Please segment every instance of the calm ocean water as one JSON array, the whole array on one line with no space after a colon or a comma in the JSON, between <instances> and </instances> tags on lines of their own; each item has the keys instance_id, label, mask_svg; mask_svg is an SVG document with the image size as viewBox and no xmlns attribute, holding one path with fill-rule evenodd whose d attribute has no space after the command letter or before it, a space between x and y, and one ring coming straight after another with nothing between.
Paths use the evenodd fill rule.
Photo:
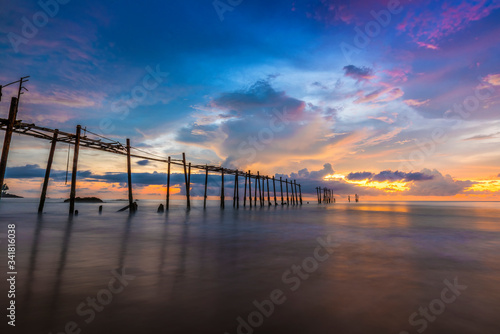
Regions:
<instances>
[{"instance_id":1,"label":"calm ocean water","mask_svg":"<svg viewBox=\"0 0 500 334\"><path fill-rule=\"evenodd\" d=\"M233 210L228 200L225 211L220 211L215 203L205 211L196 200L188 213L184 208L184 201L176 202L169 214L156 214L158 201L139 201L139 211L134 215L116 212L125 202L105 202L103 215L98 214L98 204L77 204L80 215L68 219L68 205L55 200L48 201L44 216L37 216L37 200L2 199L0 203L0 270L5 278L7 270L7 225L15 223L17 231L16 333L161 333L323 333L420 333L459 334L464 333L499 334L500 328L500 203L452 202L347 203ZM2 278L1 304L6 308L8 287ZM8 327L5 315L1 328Z\"/></svg>"}]
</instances>

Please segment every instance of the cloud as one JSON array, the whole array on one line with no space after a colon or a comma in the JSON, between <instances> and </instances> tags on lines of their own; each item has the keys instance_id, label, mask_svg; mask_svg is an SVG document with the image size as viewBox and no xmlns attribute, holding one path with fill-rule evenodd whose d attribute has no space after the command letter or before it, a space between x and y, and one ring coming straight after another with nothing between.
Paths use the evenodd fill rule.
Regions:
<instances>
[{"instance_id":1,"label":"cloud","mask_svg":"<svg viewBox=\"0 0 500 334\"><path fill-rule=\"evenodd\" d=\"M422 172L427 175L431 175L433 179L429 180L424 180L421 182L416 182L412 184L410 188L404 195L429 196L453 196L463 192L475 183L471 181L463 181L455 180L449 175L443 176L440 172L436 170L432 170L424 169Z\"/></svg>"},{"instance_id":2,"label":"cloud","mask_svg":"<svg viewBox=\"0 0 500 334\"><path fill-rule=\"evenodd\" d=\"M357 67L353 65L348 65L343 68L345 72L345 77L350 77L355 79L359 82L364 80L368 81L377 77L373 75L373 70L367 67Z\"/></svg>"},{"instance_id":3,"label":"cloud","mask_svg":"<svg viewBox=\"0 0 500 334\"><path fill-rule=\"evenodd\" d=\"M407 15L403 22L397 26L397 29L407 33L414 42L421 47L432 49L437 49L439 44L443 39L464 29L472 22L480 20L490 15L493 10L500 8L500 4L498 1L476 0L464 0L460 4L450 3L443 4L439 10L425 9L418 11L412 10L408 11Z\"/></svg>"},{"instance_id":4,"label":"cloud","mask_svg":"<svg viewBox=\"0 0 500 334\"><path fill-rule=\"evenodd\" d=\"M476 140L483 140L488 139L499 138L497 137L500 133L500 132L495 132L497 133L494 133L486 135L478 135L464 139L465 141Z\"/></svg>"},{"instance_id":5,"label":"cloud","mask_svg":"<svg viewBox=\"0 0 500 334\"><path fill-rule=\"evenodd\" d=\"M409 106L418 107L428 104L427 103L431 100L429 99L422 101L417 100L413 99L408 99L403 101Z\"/></svg>"},{"instance_id":6,"label":"cloud","mask_svg":"<svg viewBox=\"0 0 500 334\"><path fill-rule=\"evenodd\" d=\"M142 160L135 162L140 166L145 166L149 164L151 162L148 160Z\"/></svg>"},{"instance_id":7,"label":"cloud","mask_svg":"<svg viewBox=\"0 0 500 334\"><path fill-rule=\"evenodd\" d=\"M292 179L311 180L321 180L328 175L331 175L335 173L331 164L330 163L326 163L321 170L309 172L307 168L300 170L296 173L292 173L288 176L283 174L277 174L275 175L279 178L280 176L285 177Z\"/></svg>"},{"instance_id":8,"label":"cloud","mask_svg":"<svg viewBox=\"0 0 500 334\"><path fill-rule=\"evenodd\" d=\"M487 82L492 85L496 86L500 86L500 74L491 74L487 76L486 76L484 80L486 82Z\"/></svg>"},{"instance_id":9,"label":"cloud","mask_svg":"<svg viewBox=\"0 0 500 334\"><path fill-rule=\"evenodd\" d=\"M301 184L303 193L313 194L316 193L316 187L327 188L332 190L334 194L339 195L359 194L362 195L381 195L385 192L381 190L362 186L337 179L329 179L325 180L324 177L328 175L333 175L335 171L330 163L324 164L322 169L315 171L310 171L306 168L298 171L289 175L281 174L276 174L275 177L279 180L280 175L283 179L296 180L298 184Z\"/></svg>"},{"instance_id":10,"label":"cloud","mask_svg":"<svg viewBox=\"0 0 500 334\"><path fill-rule=\"evenodd\" d=\"M360 181L370 179L374 174L370 172L350 172L346 177L347 180L354 181Z\"/></svg>"},{"instance_id":11,"label":"cloud","mask_svg":"<svg viewBox=\"0 0 500 334\"><path fill-rule=\"evenodd\" d=\"M384 88L380 88L370 93L363 95L362 91L358 93L360 97L353 102L357 104L372 102L377 103L385 102L389 102L397 99L403 96L404 92L400 88L386 87Z\"/></svg>"},{"instance_id":12,"label":"cloud","mask_svg":"<svg viewBox=\"0 0 500 334\"><path fill-rule=\"evenodd\" d=\"M410 172L394 171L386 170L372 176L371 180L379 182L383 182L387 181L391 182L400 181L408 182L415 181L432 180L434 176L432 175L428 175L424 173L420 172Z\"/></svg>"},{"instance_id":13,"label":"cloud","mask_svg":"<svg viewBox=\"0 0 500 334\"><path fill-rule=\"evenodd\" d=\"M6 179L22 179L43 178L45 175L45 169L41 168L38 164L28 164L24 166L8 167L6 171ZM66 175L66 171L58 170L52 170L50 175L52 179L61 180L65 179ZM78 177L89 177L92 173L89 171L78 171ZM72 177L71 176L71 170L68 174L68 178Z\"/></svg>"}]
</instances>

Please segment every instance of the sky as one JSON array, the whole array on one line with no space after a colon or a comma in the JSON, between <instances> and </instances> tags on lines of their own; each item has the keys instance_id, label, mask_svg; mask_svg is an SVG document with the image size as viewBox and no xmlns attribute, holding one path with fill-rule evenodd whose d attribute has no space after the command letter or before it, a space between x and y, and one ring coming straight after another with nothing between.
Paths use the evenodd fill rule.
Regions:
<instances>
[{"instance_id":1,"label":"sky","mask_svg":"<svg viewBox=\"0 0 500 334\"><path fill-rule=\"evenodd\" d=\"M132 1L19 0L5 3L0 14L0 85L31 75L21 99L18 120L73 133L77 124L108 138L123 142L130 137L133 146L163 157L179 158L184 151L191 162L218 165L296 180L313 199L317 186L330 188L342 202L350 195L359 194L363 200L500 200L500 156L497 152L500 134L500 0L428 1L367 0L265 1L234 0ZM80 154L77 196L126 198L126 158L83 148ZM39 197L50 142L14 135L6 177L11 192L26 197ZM134 194L140 198L164 198L166 191L166 164L133 159ZM69 147L58 144L48 196L61 199L69 196L69 183L65 182ZM16 87L5 87L0 105L0 117L6 118ZM182 170L174 169L172 192L180 196L184 194ZM203 175L193 175L193 196L202 196ZM218 196L220 179L213 175L210 180L210 195Z\"/></svg>"}]
</instances>

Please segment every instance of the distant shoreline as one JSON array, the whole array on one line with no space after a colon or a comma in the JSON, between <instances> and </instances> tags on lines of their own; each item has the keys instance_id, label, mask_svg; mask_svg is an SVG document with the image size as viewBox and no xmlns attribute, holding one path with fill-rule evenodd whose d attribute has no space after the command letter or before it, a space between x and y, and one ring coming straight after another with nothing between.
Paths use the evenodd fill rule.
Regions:
<instances>
[{"instance_id":1,"label":"distant shoreline","mask_svg":"<svg viewBox=\"0 0 500 334\"><path fill-rule=\"evenodd\" d=\"M24 198L24 197L11 194L4 194L0 197L5 198Z\"/></svg>"}]
</instances>

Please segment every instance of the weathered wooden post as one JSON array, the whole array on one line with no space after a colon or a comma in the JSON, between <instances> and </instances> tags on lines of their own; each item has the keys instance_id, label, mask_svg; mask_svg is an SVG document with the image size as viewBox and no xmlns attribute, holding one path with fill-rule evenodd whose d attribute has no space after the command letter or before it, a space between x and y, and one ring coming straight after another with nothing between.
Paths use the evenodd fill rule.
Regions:
<instances>
[{"instance_id":1,"label":"weathered wooden post","mask_svg":"<svg viewBox=\"0 0 500 334\"><path fill-rule=\"evenodd\" d=\"M135 209L135 205L133 201L132 181L131 170L131 152L130 139L126 139L127 159L127 165L128 185L128 189L129 207L129 211L134 213Z\"/></svg>"},{"instance_id":2,"label":"weathered wooden post","mask_svg":"<svg viewBox=\"0 0 500 334\"><path fill-rule=\"evenodd\" d=\"M297 204L295 202L295 196L294 191L293 182L291 179L290 183L291 193L291 199L292 205L293 205Z\"/></svg>"},{"instance_id":3,"label":"weathered wooden post","mask_svg":"<svg viewBox=\"0 0 500 334\"><path fill-rule=\"evenodd\" d=\"M285 181L286 185L286 189L287 201L287 205L289 205L289 199L288 184L288 180L286 179Z\"/></svg>"},{"instance_id":4,"label":"weathered wooden post","mask_svg":"<svg viewBox=\"0 0 500 334\"><path fill-rule=\"evenodd\" d=\"M257 172L257 175L255 180L255 184L254 201L254 206L257 207L257 193L259 186L259 172Z\"/></svg>"},{"instance_id":5,"label":"weathered wooden post","mask_svg":"<svg viewBox=\"0 0 500 334\"><path fill-rule=\"evenodd\" d=\"M299 205L299 192L297 190L297 180L293 180L293 185L295 188L295 205Z\"/></svg>"},{"instance_id":6,"label":"weathered wooden post","mask_svg":"<svg viewBox=\"0 0 500 334\"><path fill-rule=\"evenodd\" d=\"M5 175L7 164L10 147L14 126L16 121L17 113L18 100L16 97L12 97L9 112L8 123L5 132L4 142L3 147L2 154L0 162L0 199L2 194L1 189L4 183Z\"/></svg>"},{"instance_id":7,"label":"weathered wooden post","mask_svg":"<svg viewBox=\"0 0 500 334\"><path fill-rule=\"evenodd\" d=\"M169 208L170 192L170 185L171 167L171 158L169 155L168 160L167 178L167 187L166 204L166 209L168 212Z\"/></svg>"},{"instance_id":8,"label":"weathered wooden post","mask_svg":"<svg viewBox=\"0 0 500 334\"><path fill-rule=\"evenodd\" d=\"M261 181L260 194L261 206L262 208L265 204L265 179L266 178L262 177Z\"/></svg>"},{"instance_id":9,"label":"weathered wooden post","mask_svg":"<svg viewBox=\"0 0 500 334\"><path fill-rule=\"evenodd\" d=\"M39 213L43 213L44 204L45 204L46 197L50 176L51 168L55 151L59 131L57 128L54 133L49 154L45 175L44 182L42 187L42 191L38 210Z\"/></svg>"},{"instance_id":10,"label":"weathered wooden post","mask_svg":"<svg viewBox=\"0 0 500 334\"><path fill-rule=\"evenodd\" d=\"M189 163L188 168L188 183L189 189L190 191L190 187L191 171L191 163Z\"/></svg>"},{"instance_id":11,"label":"weathered wooden post","mask_svg":"<svg viewBox=\"0 0 500 334\"><path fill-rule=\"evenodd\" d=\"M300 204L302 205L303 204L302 195L301 186L299 183L300 198Z\"/></svg>"},{"instance_id":12,"label":"weathered wooden post","mask_svg":"<svg viewBox=\"0 0 500 334\"><path fill-rule=\"evenodd\" d=\"M187 202L187 208L190 209L190 197L189 188L187 171L186 158L185 153L182 153L183 158L183 162L185 181L186 196Z\"/></svg>"},{"instance_id":13,"label":"weathered wooden post","mask_svg":"<svg viewBox=\"0 0 500 334\"><path fill-rule=\"evenodd\" d=\"M276 188L275 180L275 176L272 177L273 185L274 198L275 206L279 205L277 203Z\"/></svg>"},{"instance_id":14,"label":"weathered wooden post","mask_svg":"<svg viewBox=\"0 0 500 334\"><path fill-rule=\"evenodd\" d=\"M233 208L237 207L236 206L236 192L237 176L237 172L235 175L233 191Z\"/></svg>"},{"instance_id":15,"label":"weathered wooden post","mask_svg":"<svg viewBox=\"0 0 500 334\"><path fill-rule=\"evenodd\" d=\"M70 203L69 214L72 215L74 214L76 191L76 179L78 167L78 162L79 150L81 131L81 126L77 124L76 131L76 136L75 141L73 161L72 174L71 184L70 197Z\"/></svg>"},{"instance_id":16,"label":"weathered wooden post","mask_svg":"<svg viewBox=\"0 0 500 334\"><path fill-rule=\"evenodd\" d=\"M239 210L239 202L240 204L239 195L239 172L237 169L236 174L236 204L237 202L236 206Z\"/></svg>"},{"instance_id":17,"label":"weathered wooden post","mask_svg":"<svg viewBox=\"0 0 500 334\"><path fill-rule=\"evenodd\" d=\"M247 191L247 183L248 173L245 173L245 178L244 193L244 197L243 206L246 207L246 203Z\"/></svg>"},{"instance_id":18,"label":"weathered wooden post","mask_svg":"<svg viewBox=\"0 0 500 334\"><path fill-rule=\"evenodd\" d=\"M281 198L281 205L284 205L283 188L282 183L282 177L280 177L280 182Z\"/></svg>"},{"instance_id":19,"label":"weathered wooden post","mask_svg":"<svg viewBox=\"0 0 500 334\"><path fill-rule=\"evenodd\" d=\"M266 176L267 184L268 201L268 206L271 206L270 194L269 183L269 178L270 177Z\"/></svg>"},{"instance_id":20,"label":"weathered wooden post","mask_svg":"<svg viewBox=\"0 0 500 334\"><path fill-rule=\"evenodd\" d=\"M251 172L250 170L248 171L249 177L249 183L248 181L249 189L249 205L251 209L252 207L252 198L251 194L252 196L251 181Z\"/></svg>"},{"instance_id":21,"label":"weathered wooden post","mask_svg":"<svg viewBox=\"0 0 500 334\"><path fill-rule=\"evenodd\" d=\"M221 209L224 209L225 207L225 201L224 184L224 168L222 168L221 189L221 201L220 205Z\"/></svg>"},{"instance_id":22,"label":"weathered wooden post","mask_svg":"<svg viewBox=\"0 0 500 334\"><path fill-rule=\"evenodd\" d=\"M204 196L204 208L206 208L207 196L208 180L208 166L206 163L206 172L205 179Z\"/></svg>"}]
</instances>

